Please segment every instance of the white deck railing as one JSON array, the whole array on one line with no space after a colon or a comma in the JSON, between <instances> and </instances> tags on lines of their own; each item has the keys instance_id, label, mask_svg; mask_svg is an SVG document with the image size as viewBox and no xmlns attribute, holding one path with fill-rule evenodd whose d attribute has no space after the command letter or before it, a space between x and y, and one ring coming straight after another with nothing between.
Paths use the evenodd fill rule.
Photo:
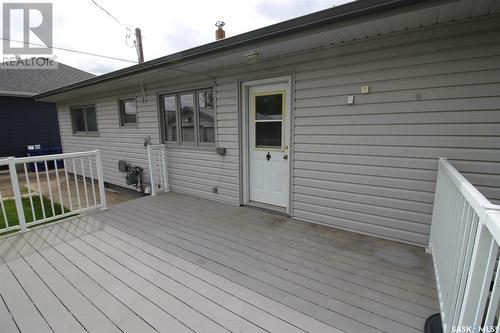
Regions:
<instances>
[{"instance_id":1,"label":"white deck railing","mask_svg":"<svg viewBox=\"0 0 500 333\"><path fill-rule=\"evenodd\" d=\"M451 165L444 157L439 163L431 230L429 249L433 256L441 310L441 317L444 332L459 332L463 329L470 329L474 332L498 332L498 316L500 292L500 270L497 266L500 240L500 206L492 204Z\"/></svg>"},{"instance_id":2,"label":"white deck railing","mask_svg":"<svg viewBox=\"0 0 500 333\"><path fill-rule=\"evenodd\" d=\"M156 195L162 192L169 192L169 183L167 170L166 149L165 144L159 145L148 145L149 172L150 177L151 195Z\"/></svg>"},{"instance_id":3,"label":"white deck railing","mask_svg":"<svg viewBox=\"0 0 500 333\"><path fill-rule=\"evenodd\" d=\"M15 230L25 231L32 226L79 213L99 208L106 209L106 199L101 162L100 151L94 151L16 158L12 157L0 160L0 166L8 166L11 186L4 184L2 188L7 189L4 196L0 190L0 233Z\"/></svg>"}]
</instances>

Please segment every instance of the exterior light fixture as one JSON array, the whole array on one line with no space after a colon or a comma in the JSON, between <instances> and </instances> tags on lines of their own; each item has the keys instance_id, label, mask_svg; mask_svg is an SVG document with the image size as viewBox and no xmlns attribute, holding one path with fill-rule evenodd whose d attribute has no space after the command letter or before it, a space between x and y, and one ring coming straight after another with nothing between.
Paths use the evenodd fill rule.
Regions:
<instances>
[{"instance_id":1,"label":"exterior light fixture","mask_svg":"<svg viewBox=\"0 0 500 333\"><path fill-rule=\"evenodd\" d=\"M248 64L254 64L259 63L260 59L260 54L257 52L255 51L244 55L248 62Z\"/></svg>"}]
</instances>

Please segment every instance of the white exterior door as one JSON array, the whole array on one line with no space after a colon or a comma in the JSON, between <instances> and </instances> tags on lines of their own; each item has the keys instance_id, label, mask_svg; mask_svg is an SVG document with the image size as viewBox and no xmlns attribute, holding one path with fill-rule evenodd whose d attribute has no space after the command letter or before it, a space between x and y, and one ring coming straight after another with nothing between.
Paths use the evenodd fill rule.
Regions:
<instances>
[{"instance_id":1,"label":"white exterior door","mask_svg":"<svg viewBox=\"0 0 500 333\"><path fill-rule=\"evenodd\" d=\"M288 85L284 84L272 84L249 88L249 169L249 179L250 201L254 201L283 207L287 208L289 199L289 160L288 156L289 148L289 111L290 107Z\"/></svg>"}]
</instances>

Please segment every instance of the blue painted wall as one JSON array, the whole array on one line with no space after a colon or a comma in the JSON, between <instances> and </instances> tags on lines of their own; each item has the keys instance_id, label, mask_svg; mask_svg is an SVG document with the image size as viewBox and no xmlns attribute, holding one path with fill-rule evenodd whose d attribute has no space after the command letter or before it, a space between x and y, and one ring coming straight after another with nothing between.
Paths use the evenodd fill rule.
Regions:
<instances>
[{"instance_id":1,"label":"blue painted wall","mask_svg":"<svg viewBox=\"0 0 500 333\"><path fill-rule=\"evenodd\" d=\"M9 156L14 156L19 157L26 156L26 149L27 145L36 144L40 144L42 148L60 147L61 146L56 107L55 103L39 102L35 102L28 98L8 97L0 97L0 157Z\"/></svg>"}]
</instances>

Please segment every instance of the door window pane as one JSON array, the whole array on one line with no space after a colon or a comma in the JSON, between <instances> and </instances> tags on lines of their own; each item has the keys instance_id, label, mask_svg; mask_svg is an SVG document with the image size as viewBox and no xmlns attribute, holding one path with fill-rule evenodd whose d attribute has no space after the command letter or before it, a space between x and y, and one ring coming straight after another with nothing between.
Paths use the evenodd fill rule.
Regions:
<instances>
[{"instance_id":1,"label":"door window pane","mask_svg":"<svg viewBox=\"0 0 500 333\"><path fill-rule=\"evenodd\" d=\"M74 132L84 132L86 131L85 124L85 114L83 109L81 108L76 108L78 109L73 109Z\"/></svg>"},{"instance_id":2,"label":"door window pane","mask_svg":"<svg viewBox=\"0 0 500 333\"><path fill-rule=\"evenodd\" d=\"M171 96L165 96L163 99L164 106L165 136L165 141L177 141L177 125L176 108L177 110L176 103L176 96L175 95Z\"/></svg>"},{"instance_id":3,"label":"door window pane","mask_svg":"<svg viewBox=\"0 0 500 333\"><path fill-rule=\"evenodd\" d=\"M260 96L255 96L255 113L256 111L255 120L282 120L283 94L279 92L279 94L266 95Z\"/></svg>"},{"instance_id":4,"label":"door window pane","mask_svg":"<svg viewBox=\"0 0 500 333\"><path fill-rule=\"evenodd\" d=\"M199 121L199 141L203 143L214 143L214 100L212 90L206 91L198 92L198 99Z\"/></svg>"},{"instance_id":5,"label":"door window pane","mask_svg":"<svg viewBox=\"0 0 500 333\"><path fill-rule=\"evenodd\" d=\"M281 148L282 132L282 121L274 121L272 122L255 122L255 144L256 148Z\"/></svg>"},{"instance_id":6,"label":"door window pane","mask_svg":"<svg viewBox=\"0 0 500 333\"><path fill-rule=\"evenodd\" d=\"M85 111L86 111L87 128L87 132L97 132L97 127L96 112L95 107L91 106L93 107L86 107Z\"/></svg>"},{"instance_id":7,"label":"door window pane","mask_svg":"<svg viewBox=\"0 0 500 333\"><path fill-rule=\"evenodd\" d=\"M184 142L195 142L195 131L194 133L195 128L194 99L193 93L189 93L180 95L181 131L181 140Z\"/></svg>"},{"instance_id":8,"label":"door window pane","mask_svg":"<svg viewBox=\"0 0 500 333\"><path fill-rule=\"evenodd\" d=\"M127 99L129 100L124 100L120 101L120 113L122 125L135 124L137 123L137 105L135 99Z\"/></svg>"}]
</instances>

